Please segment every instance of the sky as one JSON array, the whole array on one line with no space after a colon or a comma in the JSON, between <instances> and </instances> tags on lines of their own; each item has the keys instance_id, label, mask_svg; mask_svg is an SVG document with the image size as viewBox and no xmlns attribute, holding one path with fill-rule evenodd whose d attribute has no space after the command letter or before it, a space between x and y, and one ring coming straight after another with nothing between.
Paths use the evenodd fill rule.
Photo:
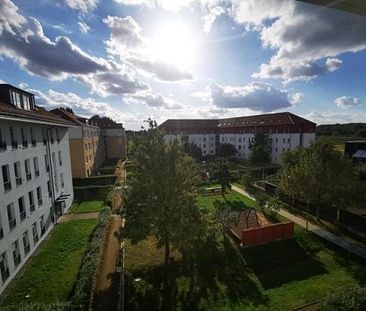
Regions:
<instances>
[{"instance_id":1,"label":"sky","mask_svg":"<svg viewBox=\"0 0 366 311\"><path fill-rule=\"evenodd\" d=\"M151 118L160 123L169 118L222 118L276 112L289 111L320 124L358 122L366 122L366 17L291 0L36 0L0 0L0 82L14 85L35 93L37 105L52 109L62 106L72 108L76 114L87 117L99 114L123 123L126 129L139 130L146 119Z\"/></svg>"}]
</instances>

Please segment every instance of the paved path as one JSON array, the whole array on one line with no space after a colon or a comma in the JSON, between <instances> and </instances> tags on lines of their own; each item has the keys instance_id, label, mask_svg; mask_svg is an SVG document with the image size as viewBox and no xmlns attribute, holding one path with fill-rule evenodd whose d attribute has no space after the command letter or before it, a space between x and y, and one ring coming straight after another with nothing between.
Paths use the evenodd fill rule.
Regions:
<instances>
[{"instance_id":1,"label":"paved path","mask_svg":"<svg viewBox=\"0 0 366 311\"><path fill-rule=\"evenodd\" d=\"M366 260L366 248L360 246L356 244L346 240L316 225L309 222L308 229L311 232L332 243L337 245L342 248ZM281 209L278 213L282 216L302 227L306 229L306 220L300 217L296 216L285 210ZM254 200L256 199L250 195L244 190L236 186L232 186L232 190L237 192Z\"/></svg>"},{"instance_id":2,"label":"paved path","mask_svg":"<svg viewBox=\"0 0 366 311\"><path fill-rule=\"evenodd\" d=\"M67 222L73 220L92 219L97 219L99 215L99 212L92 212L88 213L84 213L72 214L70 213L62 215L58 220L58 223L62 223Z\"/></svg>"}]
</instances>

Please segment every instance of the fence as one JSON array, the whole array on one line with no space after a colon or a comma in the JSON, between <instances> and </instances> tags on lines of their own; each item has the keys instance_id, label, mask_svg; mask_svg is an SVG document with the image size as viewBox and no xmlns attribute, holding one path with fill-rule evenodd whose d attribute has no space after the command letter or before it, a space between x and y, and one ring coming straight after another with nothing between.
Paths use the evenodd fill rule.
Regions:
<instances>
[{"instance_id":1,"label":"fence","mask_svg":"<svg viewBox=\"0 0 366 311\"><path fill-rule=\"evenodd\" d=\"M257 245L270 243L277 240L290 239L293 237L294 231L294 222L287 222L285 223L272 224L260 227L248 229L243 229L240 236L233 230L230 231L240 240L243 247L248 247Z\"/></svg>"}]
</instances>

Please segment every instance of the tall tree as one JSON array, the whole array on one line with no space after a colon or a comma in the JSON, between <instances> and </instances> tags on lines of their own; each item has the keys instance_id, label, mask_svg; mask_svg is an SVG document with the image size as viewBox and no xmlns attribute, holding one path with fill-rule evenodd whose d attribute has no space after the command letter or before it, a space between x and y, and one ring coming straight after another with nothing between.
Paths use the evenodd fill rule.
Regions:
<instances>
[{"instance_id":1,"label":"tall tree","mask_svg":"<svg viewBox=\"0 0 366 311\"><path fill-rule=\"evenodd\" d=\"M184 145L184 151L192 157L198 161L201 161L202 159L202 152L201 148L194 143L190 143L189 145L188 143Z\"/></svg>"},{"instance_id":2,"label":"tall tree","mask_svg":"<svg viewBox=\"0 0 366 311\"><path fill-rule=\"evenodd\" d=\"M316 205L316 216L319 221L321 205L326 204L337 207L337 209L344 208L353 204L363 195L360 192L361 186L355 170L351 162L338 152L333 149L332 145L324 143L316 143L306 149L302 148L295 150L286 152L282 159L282 163L283 167L280 173L279 184L280 190L293 198L298 198Z\"/></svg>"},{"instance_id":3,"label":"tall tree","mask_svg":"<svg viewBox=\"0 0 366 311\"><path fill-rule=\"evenodd\" d=\"M255 133L254 141L251 145L251 152L249 158L250 162L255 163L253 164L268 163L271 161L271 148L270 148L267 135L263 132L263 131L259 130Z\"/></svg>"},{"instance_id":4,"label":"tall tree","mask_svg":"<svg viewBox=\"0 0 366 311\"><path fill-rule=\"evenodd\" d=\"M133 242L137 242L151 235L155 236L157 240L157 247L163 247L165 251L165 266L169 264L171 251L175 248L180 249L195 233L195 224L199 218L199 211L196 205L196 186L198 182L195 163L192 158L181 152L180 148L177 144L165 145L162 133L156 127L156 123L150 122L150 129L143 135L138 136L135 141L135 151L133 160L132 177L128 182L125 197L126 222L125 233Z\"/></svg>"},{"instance_id":5,"label":"tall tree","mask_svg":"<svg viewBox=\"0 0 366 311\"><path fill-rule=\"evenodd\" d=\"M229 162L224 158L217 158L217 159L210 163L209 169L210 177L213 181L219 183L221 186L221 194L226 201L225 194L226 189L231 189L231 182L235 181L234 180L234 176L231 173L229 169Z\"/></svg>"},{"instance_id":6,"label":"tall tree","mask_svg":"<svg viewBox=\"0 0 366 311\"><path fill-rule=\"evenodd\" d=\"M237 152L234 145L229 143L220 143L219 146L219 148L217 152L218 157L223 157L227 158L230 157L235 156Z\"/></svg>"}]
</instances>

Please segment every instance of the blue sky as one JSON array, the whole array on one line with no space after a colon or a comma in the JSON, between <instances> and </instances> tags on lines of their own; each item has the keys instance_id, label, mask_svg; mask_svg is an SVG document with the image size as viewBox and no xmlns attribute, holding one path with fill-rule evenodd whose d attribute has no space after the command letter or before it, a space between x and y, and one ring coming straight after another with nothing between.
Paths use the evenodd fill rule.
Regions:
<instances>
[{"instance_id":1,"label":"blue sky","mask_svg":"<svg viewBox=\"0 0 366 311\"><path fill-rule=\"evenodd\" d=\"M366 17L290 0L57 0L0 0L0 80L29 90L35 94L37 103L50 109L60 106L69 107L82 116L105 115L125 124L126 129L138 129L149 116L161 123L168 118L217 118L283 111L290 111L320 124L331 123L361 122L366 120L366 91L365 84L366 62Z\"/></svg>"}]
</instances>

